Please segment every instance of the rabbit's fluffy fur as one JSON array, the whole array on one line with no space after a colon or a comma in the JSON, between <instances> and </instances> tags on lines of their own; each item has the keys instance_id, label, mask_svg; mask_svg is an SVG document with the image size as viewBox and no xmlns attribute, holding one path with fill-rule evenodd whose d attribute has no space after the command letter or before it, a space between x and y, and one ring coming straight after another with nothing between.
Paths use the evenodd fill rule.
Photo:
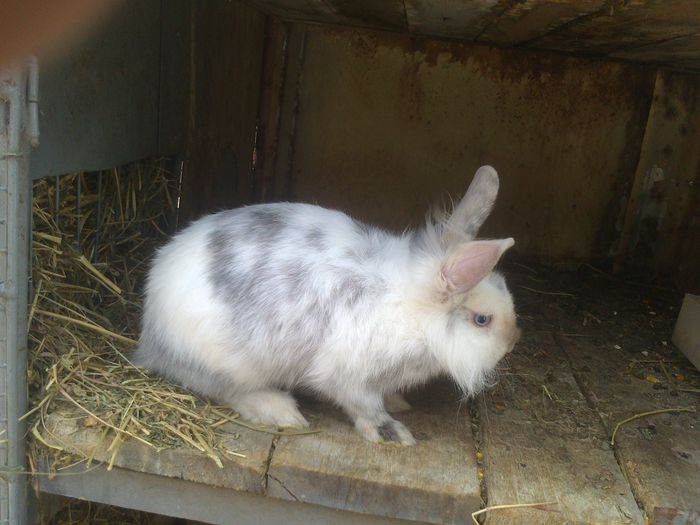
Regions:
<instances>
[{"instance_id":1,"label":"rabbit's fluffy fur","mask_svg":"<svg viewBox=\"0 0 700 525\"><path fill-rule=\"evenodd\" d=\"M339 404L352 419L358 432L368 440L414 443L411 433L386 411L410 408L399 393L443 373L449 374L466 394L478 392L505 353L511 350L518 336L512 299L501 275L491 271L502 253L512 245L512 239L493 241L471 241L492 206L499 181L493 168L481 168L466 196L449 217L428 220L425 228L397 236L361 223L340 212L305 204L282 203L255 205L205 216L182 231L156 254L147 282L141 335L135 361L217 401L230 404L245 420L277 426L307 426L289 390L302 387ZM491 319L485 327L476 324Z\"/></svg>"}]
</instances>

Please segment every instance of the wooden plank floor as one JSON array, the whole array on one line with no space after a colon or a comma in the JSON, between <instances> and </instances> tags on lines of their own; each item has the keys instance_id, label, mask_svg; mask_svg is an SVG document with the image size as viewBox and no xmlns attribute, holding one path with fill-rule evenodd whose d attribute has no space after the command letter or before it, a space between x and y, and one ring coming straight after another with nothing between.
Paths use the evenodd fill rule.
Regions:
<instances>
[{"instance_id":1,"label":"wooden plank floor","mask_svg":"<svg viewBox=\"0 0 700 525\"><path fill-rule=\"evenodd\" d=\"M378 446L358 438L347 419L339 410L313 403L306 413L312 420L312 425L324 431L312 439L282 438L277 442L270 466L268 492L272 496L320 504L342 509L433 523L466 523L480 504L480 490L468 406L460 407L453 387L440 382L425 391L415 392L408 398L414 409L394 415L414 433L418 443L413 447L391 446Z\"/></svg>"},{"instance_id":2,"label":"wooden plank floor","mask_svg":"<svg viewBox=\"0 0 700 525\"><path fill-rule=\"evenodd\" d=\"M408 395L415 409L395 416L410 428L419 441L415 447L379 446L362 441L341 411L317 401L303 401L302 410L320 434L280 438L231 426L231 449L243 452L247 457L227 460L221 470L201 453L184 448L157 453L140 443L126 441L113 462L117 467L247 493L369 514L432 523L469 523L469 514L484 505L555 502L544 510L520 508L488 511L484 516L485 524L630 523L693 523L700 515L700 414L696 412L664 413L632 420L619 428L614 448L609 440L618 422L641 413L672 408L698 409L700 374L671 345L670 336L681 295L650 287L632 286L588 270L578 274L560 274L539 268L515 267L509 276L525 335L512 354L501 364L498 383L471 404L460 404L452 386L441 383ZM111 453L100 442L99 430L85 427L79 413L53 413L47 421L48 439L76 453L90 454L98 461L110 461Z\"/></svg>"},{"instance_id":3,"label":"wooden plank floor","mask_svg":"<svg viewBox=\"0 0 700 525\"><path fill-rule=\"evenodd\" d=\"M569 323L568 331L581 324L582 312L594 321L585 328L586 337L556 336L570 360L573 372L584 394L595 408L610 437L619 422L636 415L658 410L681 409L693 411L656 414L633 420L620 427L615 438L614 451L637 499L653 523L671 523L670 516L677 516L675 523L700 523L700 396L698 371L671 345L670 338L681 299L679 295L651 288L630 287L603 279L580 282L576 289L576 300L569 307L571 312L579 312L578 321L573 313L559 318ZM691 521L684 521L679 516L695 516Z\"/></svg>"},{"instance_id":4,"label":"wooden plank floor","mask_svg":"<svg viewBox=\"0 0 700 525\"><path fill-rule=\"evenodd\" d=\"M486 467L486 482L489 505L537 502L555 502L548 512L521 508L488 513L486 521L489 525L519 523L539 524L562 523L642 523L643 519L628 485L608 445L607 436L594 410L589 407L569 369L568 360L548 333L535 333L525 336L517 351L508 361L499 384L481 399L482 448Z\"/></svg>"},{"instance_id":5,"label":"wooden plank floor","mask_svg":"<svg viewBox=\"0 0 700 525\"><path fill-rule=\"evenodd\" d=\"M672 408L698 409L700 374L669 342L681 295L656 287L632 285L588 269L576 275L537 271L515 272L510 278L526 333L523 343L504 366L501 382L482 399L482 430L485 453L494 459L485 469L489 504L556 500L560 516L521 509L490 514L486 523L518 523L525 515L527 523L591 523L640 523L644 514L651 523L670 523L673 516L681 523L695 523L700 509L700 415L697 411L647 416L624 424L617 433L614 448L609 442L617 423L641 413ZM508 438L520 446L508 448L500 438L507 430L510 422L512 430ZM493 417L500 412L507 417Z\"/></svg>"},{"instance_id":6,"label":"wooden plank floor","mask_svg":"<svg viewBox=\"0 0 700 525\"><path fill-rule=\"evenodd\" d=\"M218 468L209 457L194 449L188 448L168 449L158 452L144 444L133 440L128 440L122 443L112 465L130 470L180 479L217 487L262 494L265 489L267 464L273 439L272 435L249 430L231 425L226 429L230 431L230 439L224 440L224 446L247 457L243 458L237 457L223 461L223 469ZM46 422L46 438L48 442L80 457L92 457L97 462L109 463L112 457L109 440L104 440L100 429L84 426L85 417L83 413L79 413L72 409L67 410L50 414Z\"/></svg>"}]
</instances>

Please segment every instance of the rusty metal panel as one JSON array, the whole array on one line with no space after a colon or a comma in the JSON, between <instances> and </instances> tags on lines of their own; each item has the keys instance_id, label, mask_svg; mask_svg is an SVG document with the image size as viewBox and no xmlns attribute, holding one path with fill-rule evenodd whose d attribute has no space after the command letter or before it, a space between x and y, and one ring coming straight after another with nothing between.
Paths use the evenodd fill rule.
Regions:
<instances>
[{"instance_id":1,"label":"rusty metal panel","mask_svg":"<svg viewBox=\"0 0 700 525\"><path fill-rule=\"evenodd\" d=\"M487 235L512 235L521 254L552 260L584 260L609 255L619 233L615 228L631 186L654 84L655 71L638 67L518 50L497 49L393 35L309 27L298 101L286 106L285 113L298 106L294 145L292 197L341 208L369 221L398 229L420 222L427 207L447 194L455 196L464 191L478 165L491 162L502 175L501 196L483 232Z\"/></svg>"},{"instance_id":2,"label":"rusty metal panel","mask_svg":"<svg viewBox=\"0 0 700 525\"><path fill-rule=\"evenodd\" d=\"M141 158L158 155L158 108L160 29L160 0L129 0L105 27L98 28L91 36L56 60L43 64L40 92L40 126L42 137L40 146L33 152L30 170L34 178L80 170L94 170L111 167Z\"/></svg>"}]
</instances>

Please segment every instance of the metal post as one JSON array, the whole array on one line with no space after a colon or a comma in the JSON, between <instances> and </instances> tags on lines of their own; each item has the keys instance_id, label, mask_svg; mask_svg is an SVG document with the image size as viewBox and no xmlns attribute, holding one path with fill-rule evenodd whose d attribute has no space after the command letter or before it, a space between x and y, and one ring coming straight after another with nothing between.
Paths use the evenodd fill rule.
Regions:
<instances>
[{"instance_id":1,"label":"metal post","mask_svg":"<svg viewBox=\"0 0 700 525\"><path fill-rule=\"evenodd\" d=\"M25 525L27 521L27 477L22 474L25 470L25 427L18 419L26 410L27 335L26 330L30 229L30 187L27 154L28 144L25 123L27 118L25 68L0 70L0 102L7 119L0 123L0 433L0 466L2 470L0 484L0 525Z\"/></svg>"}]
</instances>

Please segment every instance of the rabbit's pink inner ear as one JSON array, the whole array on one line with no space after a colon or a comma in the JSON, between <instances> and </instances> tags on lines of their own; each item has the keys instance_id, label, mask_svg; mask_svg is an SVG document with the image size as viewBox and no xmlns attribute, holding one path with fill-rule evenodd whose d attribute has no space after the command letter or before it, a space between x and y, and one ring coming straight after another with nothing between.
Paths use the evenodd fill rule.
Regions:
<instances>
[{"instance_id":1,"label":"rabbit's pink inner ear","mask_svg":"<svg viewBox=\"0 0 700 525\"><path fill-rule=\"evenodd\" d=\"M463 293L472 288L491 272L504 252L515 244L512 238L507 239L484 241L473 241L460 246L443 267L442 272L449 293Z\"/></svg>"}]
</instances>

